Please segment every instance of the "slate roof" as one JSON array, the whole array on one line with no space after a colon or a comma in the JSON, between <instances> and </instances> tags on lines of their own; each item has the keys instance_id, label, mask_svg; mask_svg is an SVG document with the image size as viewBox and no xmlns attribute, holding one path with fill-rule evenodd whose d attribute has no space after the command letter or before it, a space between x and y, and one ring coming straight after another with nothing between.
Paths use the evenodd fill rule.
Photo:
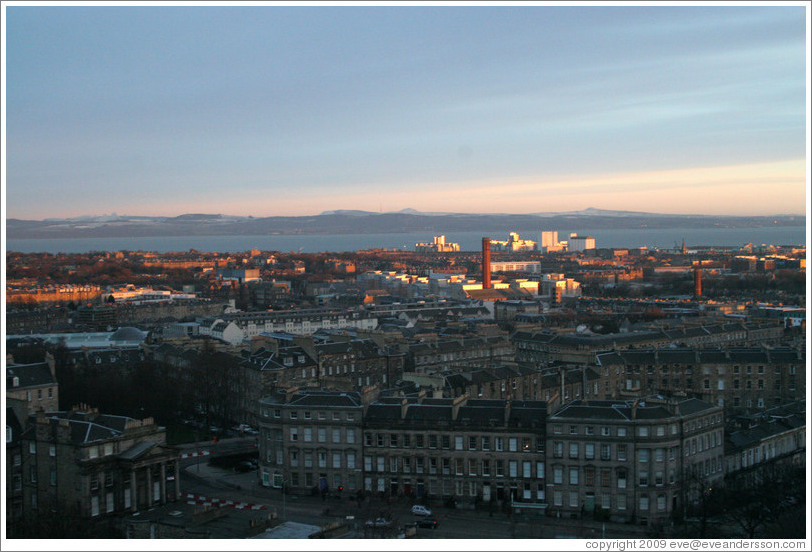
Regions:
<instances>
[{"instance_id":1,"label":"slate roof","mask_svg":"<svg viewBox=\"0 0 812 552\"><path fill-rule=\"evenodd\" d=\"M622 401L590 400L586 404L582 401L574 401L564 406L550 417L554 418L575 418L601 420L632 420L632 400ZM672 417L675 415L669 407L661 403L647 402L644 397L637 402L636 419L643 420L654 420ZM678 403L680 415L688 415L714 408L714 405L698 399L684 399Z\"/></svg>"},{"instance_id":2,"label":"slate roof","mask_svg":"<svg viewBox=\"0 0 812 552\"><path fill-rule=\"evenodd\" d=\"M287 405L292 406L336 407L361 407L361 402L360 397L357 393L347 392L315 392L313 393L304 393L295 395Z\"/></svg>"},{"instance_id":3,"label":"slate roof","mask_svg":"<svg viewBox=\"0 0 812 552\"><path fill-rule=\"evenodd\" d=\"M42 363L24 364L11 364L6 367L7 390L33 387L50 386L58 384L53 376L47 363L43 362ZM15 386L13 384L14 377L18 377L19 385Z\"/></svg>"}]
</instances>

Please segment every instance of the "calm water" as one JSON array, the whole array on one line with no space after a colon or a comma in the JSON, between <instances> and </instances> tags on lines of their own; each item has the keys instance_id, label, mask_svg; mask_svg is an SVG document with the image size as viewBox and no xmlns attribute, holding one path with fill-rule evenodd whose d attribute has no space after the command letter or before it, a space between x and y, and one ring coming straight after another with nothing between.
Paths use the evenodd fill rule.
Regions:
<instances>
[{"instance_id":1,"label":"calm water","mask_svg":"<svg viewBox=\"0 0 812 552\"><path fill-rule=\"evenodd\" d=\"M360 249L383 248L413 251L415 243L432 241L433 236L441 233L417 232L407 233L326 235L199 236L154 238L146 237L124 238L26 239L8 239L6 250L27 253L41 252L54 253L82 253L94 251L140 250L162 252L196 250L200 251L241 252L254 248L267 251L334 252L356 251ZM671 248L681 244L684 237L687 246L740 246L745 244L806 245L806 231L804 227L766 227L762 228L674 229L558 229L559 239L566 240L571 232L594 237L598 248L611 247L628 247ZM446 232L446 241L459 243L463 251L480 251L482 236L497 240L507 240L509 228L503 234L476 232ZM521 230L516 230L522 239L540 241L540 230Z\"/></svg>"}]
</instances>

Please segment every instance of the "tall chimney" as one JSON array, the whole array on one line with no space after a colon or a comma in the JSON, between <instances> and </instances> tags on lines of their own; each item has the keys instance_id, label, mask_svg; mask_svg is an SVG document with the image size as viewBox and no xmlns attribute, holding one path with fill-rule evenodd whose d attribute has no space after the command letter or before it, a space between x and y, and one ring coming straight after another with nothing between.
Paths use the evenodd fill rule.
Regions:
<instances>
[{"instance_id":1,"label":"tall chimney","mask_svg":"<svg viewBox=\"0 0 812 552\"><path fill-rule=\"evenodd\" d=\"M694 295L695 299L700 299L702 296L702 273L700 267L696 267L694 270Z\"/></svg>"},{"instance_id":2,"label":"tall chimney","mask_svg":"<svg viewBox=\"0 0 812 552\"><path fill-rule=\"evenodd\" d=\"M482 251L483 289L491 289L491 279L490 256L490 238L486 237L482 237Z\"/></svg>"}]
</instances>

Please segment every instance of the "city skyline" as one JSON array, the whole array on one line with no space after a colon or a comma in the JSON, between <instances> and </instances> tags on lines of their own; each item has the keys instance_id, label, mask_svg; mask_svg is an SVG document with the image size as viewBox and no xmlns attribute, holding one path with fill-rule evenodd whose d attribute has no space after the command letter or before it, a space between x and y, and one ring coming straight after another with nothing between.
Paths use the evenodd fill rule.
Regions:
<instances>
[{"instance_id":1,"label":"city skyline","mask_svg":"<svg viewBox=\"0 0 812 552\"><path fill-rule=\"evenodd\" d=\"M781 5L588 7L583 5L338 7L256 5L246 6L25 6L4 4L7 41L5 64L5 217L25 219L66 218L110 213L168 217L192 212L244 216L306 216L332 210L510 213L567 212L589 208L675 214L768 215L805 213L809 178L807 132L808 6L798 2Z\"/></svg>"}]
</instances>

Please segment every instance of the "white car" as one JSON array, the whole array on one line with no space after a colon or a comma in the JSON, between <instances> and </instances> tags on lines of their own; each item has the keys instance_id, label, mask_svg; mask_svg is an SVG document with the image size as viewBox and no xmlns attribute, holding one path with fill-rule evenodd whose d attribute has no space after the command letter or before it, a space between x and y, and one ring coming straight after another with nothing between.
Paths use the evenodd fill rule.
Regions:
<instances>
[{"instance_id":1,"label":"white car","mask_svg":"<svg viewBox=\"0 0 812 552\"><path fill-rule=\"evenodd\" d=\"M414 505L411 510L411 514L422 516L431 516L432 512L431 510L422 505Z\"/></svg>"}]
</instances>

